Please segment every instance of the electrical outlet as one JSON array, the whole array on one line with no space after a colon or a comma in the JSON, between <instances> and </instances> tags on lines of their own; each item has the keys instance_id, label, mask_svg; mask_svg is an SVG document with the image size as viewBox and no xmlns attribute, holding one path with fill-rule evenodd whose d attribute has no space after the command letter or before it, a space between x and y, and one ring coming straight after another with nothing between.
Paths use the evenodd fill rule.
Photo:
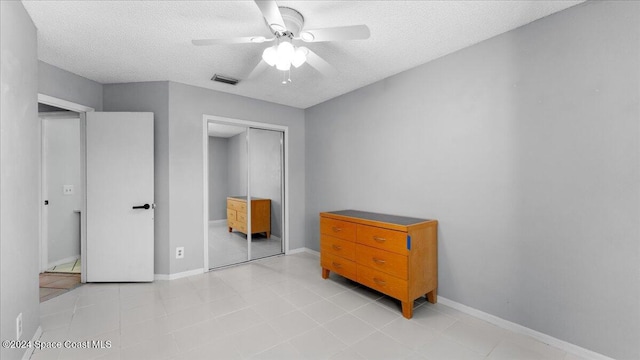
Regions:
<instances>
[{"instance_id":1,"label":"electrical outlet","mask_svg":"<svg viewBox=\"0 0 640 360\"><path fill-rule=\"evenodd\" d=\"M74 193L74 186L72 185L63 185L63 195L73 195Z\"/></svg>"},{"instance_id":2,"label":"electrical outlet","mask_svg":"<svg viewBox=\"0 0 640 360\"><path fill-rule=\"evenodd\" d=\"M184 258L184 247L177 247L176 250L176 259L179 259Z\"/></svg>"},{"instance_id":3,"label":"electrical outlet","mask_svg":"<svg viewBox=\"0 0 640 360\"><path fill-rule=\"evenodd\" d=\"M16 319L16 340L20 340L22 333L23 324L22 317L22 313L19 313L19 314Z\"/></svg>"}]
</instances>

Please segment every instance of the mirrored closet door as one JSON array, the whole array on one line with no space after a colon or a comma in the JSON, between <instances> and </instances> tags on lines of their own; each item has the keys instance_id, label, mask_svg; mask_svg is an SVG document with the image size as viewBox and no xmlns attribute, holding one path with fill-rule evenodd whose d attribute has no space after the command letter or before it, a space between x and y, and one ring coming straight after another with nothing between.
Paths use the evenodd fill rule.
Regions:
<instances>
[{"instance_id":1,"label":"mirrored closet door","mask_svg":"<svg viewBox=\"0 0 640 360\"><path fill-rule=\"evenodd\" d=\"M208 250L209 268L218 268L283 253L283 193L283 132L211 122L208 125L208 209L209 215L208 238Z\"/></svg>"},{"instance_id":2,"label":"mirrored closet door","mask_svg":"<svg viewBox=\"0 0 640 360\"><path fill-rule=\"evenodd\" d=\"M250 128L248 132L249 166L249 193L251 197L250 248L249 259L258 259L283 253L283 245L282 241L283 225L283 133L278 131Z\"/></svg>"}]
</instances>

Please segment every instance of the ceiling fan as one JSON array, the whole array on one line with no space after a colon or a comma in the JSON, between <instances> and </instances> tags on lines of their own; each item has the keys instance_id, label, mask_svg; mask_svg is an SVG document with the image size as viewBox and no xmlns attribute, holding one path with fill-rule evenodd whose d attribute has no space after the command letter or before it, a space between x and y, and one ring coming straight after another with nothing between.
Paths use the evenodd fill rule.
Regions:
<instances>
[{"instance_id":1,"label":"ceiling fan","mask_svg":"<svg viewBox=\"0 0 640 360\"><path fill-rule=\"evenodd\" d=\"M255 36L220 39L204 39L192 40L193 44L197 46L252 43L257 44L275 42L275 44L264 49L261 60L247 78L254 77L269 67L274 67L283 72L283 84L291 83L290 70L292 65L296 68L306 63L323 74L331 76L336 70L327 62L314 52L305 46L294 46L293 41L307 43L347 40L367 39L370 35L370 29L365 25L357 25L312 29L304 29L304 18L301 13L294 9L287 7L279 7L275 0L254 0L260 10L273 37ZM288 78L284 77L288 74Z\"/></svg>"}]
</instances>

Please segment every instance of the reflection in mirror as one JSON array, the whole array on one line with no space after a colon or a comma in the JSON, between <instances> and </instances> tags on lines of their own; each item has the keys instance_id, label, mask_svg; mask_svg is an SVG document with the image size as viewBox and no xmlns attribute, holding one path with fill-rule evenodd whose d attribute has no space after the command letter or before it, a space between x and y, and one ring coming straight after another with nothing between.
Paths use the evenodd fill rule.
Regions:
<instances>
[{"instance_id":1,"label":"reflection in mirror","mask_svg":"<svg viewBox=\"0 0 640 360\"><path fill-rule=\"evenodd\" d=\"M249 128L249 189L252 200L252 222L252 233L250 259L256 259L283 253L282 239L283 227L283 149L282 142L283 132L277 131Z\"/></svg>"},{"instance_id":2,"label":"reflection in mirror","mask_svg":"<svg viewBox=\"0 0 640 360\"><path fill-rule=\"evenodd\" d=\"M246 227L240 226L242 221L246 222L246 213L233 201L232 197L246 197L247 191L247 153L246 132L248 128L214 123L208 123L208 159L209 197L208 201L209 211L209 227L208 239L209 267L214 268L237 264L248 260L248 244L246 232L241 232Z\"/></svg>"},{"instance_id":3,"label":"reflection in mirror","mask_svg":"<svg viewBox=\"0 0 640 360\"><path fill-rule=\"evenodd\" d=\"M209 193L208 204L209 210L208 244L209 268L216 268L283 253L283 193L283 132L258 129L209 122L208 127L208 187ZM246 201L250 191L251 201Z\"/></svg>"}]
</instances>

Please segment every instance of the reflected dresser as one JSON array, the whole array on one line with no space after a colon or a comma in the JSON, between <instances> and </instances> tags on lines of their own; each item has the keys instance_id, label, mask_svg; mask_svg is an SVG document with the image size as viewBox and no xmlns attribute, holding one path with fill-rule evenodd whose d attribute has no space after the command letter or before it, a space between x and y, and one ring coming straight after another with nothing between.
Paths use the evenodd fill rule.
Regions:
<instances>
[{"instance_id":1,"label":"reflected dresser","mask_svg":"<svg viewBox=\"0 0 640 360\"><path fill-rule=\"evenodd\" d=\"M271 224L271 200L252 197L251 200L251 234L261 233L265 233L266 237L270 238L271 230L270 226ZM227 220L229 233L235 230L248 234L247 215L247 197L236 196L227 198Z\"/></svg>"},{"instance_id":2,"label":"reflected dresser","mask_svg":"<svg viewBox=\"0 0 640 360\"><path fill-rule=\"evenodd\" d=\"M322 277L327 279L331 271L399 300L402 306L402 315L409 320L413 313L413 301L424 295L430 303L436 303L438 279L437 274L437 221L352 210L337 211L320 213L320 246Z\"/></svg>"}]
</instances>

